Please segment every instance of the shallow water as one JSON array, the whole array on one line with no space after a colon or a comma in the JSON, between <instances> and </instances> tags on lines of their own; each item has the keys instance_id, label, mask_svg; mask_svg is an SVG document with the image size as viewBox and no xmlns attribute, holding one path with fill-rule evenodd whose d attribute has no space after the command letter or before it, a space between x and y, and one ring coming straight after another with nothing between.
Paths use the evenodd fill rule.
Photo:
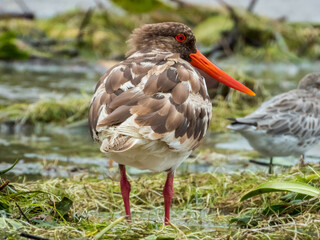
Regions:
<instances>
[{"instance_id":1,"label":"shallow water","mask_svg":"<svg viewBox=\"0 0 320 240\"><path fill-rule=\"evenodd\" d=\"M67 176L78 174L92 173L102 177L112 174L117 171L115 163L110 167L108 161L99 151L98 146L91 141L85 121L77 124L62 127L49 124L32 127L8 124L2 124L0 130L0 170L8 167L17 159L21 160L10 173L17 176L22 175L32 179L44 177ZM100 74L96 67L84 66L78 66L70 63L62 66L57 65L19 64L0 64L0 104L10 104L14 102L33 102L43 98L64 98L69 96L80 97L83 92L91 94ZM261 158L240 135L228 132L226 133L209 133L201 147L178 169L178 173L215 171L220 172L249 171L267 171L267 167L251 163L248 159L255 159L268 164L268 159ZM267 88L272 89L272 95L294 88L301 77L308 72L315 71L320 68L317 63L287 64L274 64L250 63L243 61L236 65L238 69L260 80ZM275 170L279 172L298 163L298 159L294 157L277 158L273 161L278 165ZM320 145L307 152L306 162L318 162L320 158ZM238 62L235 58L218 63L223 68L233 66L234 62ZM146 171L141 171L134 168L127 168L130 174L140 174Z\"/></svg>"},{"instance_id":2,"label":"shallow water","mask_svg":"<svg viewBox=\"0 0 320 240\"><path fill-rule=\"evenodd\" d=\"M67 97L80 97L82 92L91 92L95 85L98 74L93 71L89 66L83 66L71 64L64 65L64 66L41 64L30 62L28 63L14 63L10 64L6 63L0 63L0 105L3 104L7 105L16 102L35 102L41 99L59 99Z\"/></svg>"}]
</instances>

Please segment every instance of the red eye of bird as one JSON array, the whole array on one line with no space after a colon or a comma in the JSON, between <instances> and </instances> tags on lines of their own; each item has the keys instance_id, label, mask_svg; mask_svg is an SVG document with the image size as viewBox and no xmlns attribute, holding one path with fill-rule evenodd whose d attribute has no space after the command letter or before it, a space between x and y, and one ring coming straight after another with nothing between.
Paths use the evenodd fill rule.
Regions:
<instances>
[{"instance_id":1,"label":"red eye of bird","mask_svg":"<svg viewBox=\"0 0 320 240\"><path fill-rule=\"evenodd\" d=\"M184 42L186 37L185 36L184 34L177 34L175 38L176 40L180 42Z\"/></svg>"}]
</instances>

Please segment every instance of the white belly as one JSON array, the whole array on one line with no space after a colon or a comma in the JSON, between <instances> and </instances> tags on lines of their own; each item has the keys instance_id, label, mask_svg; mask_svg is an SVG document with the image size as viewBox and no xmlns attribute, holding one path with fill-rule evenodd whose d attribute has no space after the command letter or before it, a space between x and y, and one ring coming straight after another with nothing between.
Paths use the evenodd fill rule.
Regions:
<instances>
[{"instance_id":1,"label":"white belly","mask_svg":"<svg viewBox=\"0 0 320 240\"><path fill-rule=\"evenodd\" d=\"M133 147L123 152L106 152L106 155L111 159L117 162L117 163L134 167L144 170L146 169L157 172L165 171L171 169L174 171L191 153L193 151L184 152L180 152L171 150L168 145L163 142L159 141L145 140L139 140Z\"/></svg>"},{"instance_id":2,"label":"white belly","mask_svg":"<svg viewBox=\"0 0 320 240\"><path fill-rule=\"evenodd\" d=\"M305 146L299 146L299 139L293 136L287 135L277 135L267 134L265 130L261 130L253 129L253 126L252 129L248 129L239 131L248 141L253 148L265 156L271 157L282 156L299 155L303 154L309 148Z\"/></svg>"}]
</instances>

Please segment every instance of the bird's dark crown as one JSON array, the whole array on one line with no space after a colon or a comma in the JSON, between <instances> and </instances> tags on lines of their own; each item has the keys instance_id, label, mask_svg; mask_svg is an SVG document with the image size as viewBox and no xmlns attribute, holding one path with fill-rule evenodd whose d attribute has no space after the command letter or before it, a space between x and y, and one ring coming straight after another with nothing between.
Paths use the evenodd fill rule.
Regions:
<instances>
[{"instance_id":1,"label":"bird's dark crown","mask_svg":"<svg viewBox=\"0 0 320 240\"><path fill-rule=\"evenodd\" d=\"M128 56L138 51L145 52L149 51L153 49L157 49L162 50L167 52L178 53L180 54L180 57L188 61L191 61L189 54L196 52L196 40L193 33L189 27L181 23L173 22L163 22L165 23L151 24L147 24L140 27L134 30L128 42L130 49L127 54ZM176 38L178 34L182 34L185 36L185 40L180 42Z\"/></svg>"}]
</instances>

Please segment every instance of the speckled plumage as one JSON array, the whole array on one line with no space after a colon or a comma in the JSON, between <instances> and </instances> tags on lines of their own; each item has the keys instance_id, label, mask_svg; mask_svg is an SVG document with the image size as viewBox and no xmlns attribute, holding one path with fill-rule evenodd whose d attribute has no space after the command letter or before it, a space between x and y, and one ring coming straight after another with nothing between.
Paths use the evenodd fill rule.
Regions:
<instances>
[{"instance_id":1,"label":"speckled plumage","mask_svg":"<svg viewBox=\"0 0 320 240\"><path fill-rule=\"evenodd\" d=\"M93 139L101 144L100 150L118 163L155 171L175 170L186 157L199 145L207 130L212 116L211 111L212 105L208 95L204 79L188 62L181 58L179 53L158 49L158 45L149 45L145 48L153 48L145 52L143 46L138 45L137 51L129 54L128 58L111 68L102 76L97 85L91 104L89 115L89 124ZM138 29L133 36L137 36Z\"/></svg>"},{"instance_id":2,"label":"speckled plumage","mask_svg":"<svg viewBox=\"0 0 320 240\"><path fill-rule=\"evenodd\" d=\"M320 141L320 73L313 73L307 75L301 80L297 89L278 95L265 102L253 113L243 118L235 118L229 128L235 130L243 135L249 142L251 146L262 154L269 157L280 156L299 155L303 154L315 144Z\"/></svg>"}]
</instances>

